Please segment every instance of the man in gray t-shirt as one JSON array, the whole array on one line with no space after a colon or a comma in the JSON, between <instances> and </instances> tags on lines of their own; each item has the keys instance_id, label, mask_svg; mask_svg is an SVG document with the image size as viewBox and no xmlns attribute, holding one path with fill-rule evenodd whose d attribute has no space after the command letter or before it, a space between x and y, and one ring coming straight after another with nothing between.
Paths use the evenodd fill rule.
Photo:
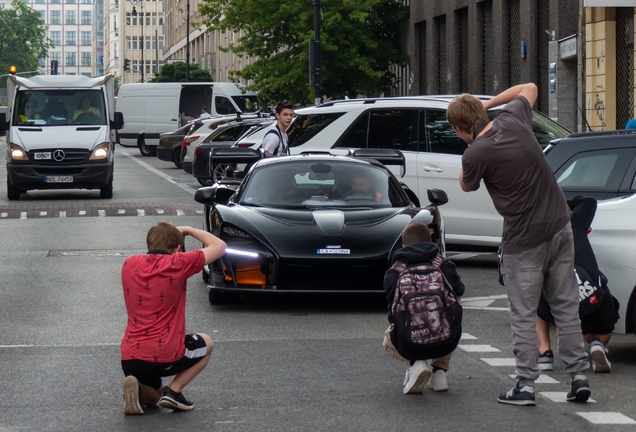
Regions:
<instances>
[{"instance_id":1,"label":"man in gray t-shirt","mask_svg":"<svg viewBox=\"0 0 636 432\"><path fill-rule=\"evenodd\" d=\"M565 398L569 401L587 401L591 393L585 371L588 367L578 315L578 285L575 280L573 267L574 251L569 208L540 147L532 131L532 108L538 94L536 85L529 83L513 87L489 100L483 101L466 94L456 97L449 105L447 112L448 120L458 134L468 145L463 157L459 180L461 188L467 192L477 190L483 180L495 207L504 219L500 264L501 272L510 304L510 317L517 370L517 383L510 391L502 393L497 400L502 403L520 405L535 405L534 382L539 376L536 324L537 308L543 290L552 310L558 309L559 318L555 319L559 332L560 356L572 378L571 390ZM507 104L493 121L489 121L486 109Z\"/></svg>"}]
</instances>

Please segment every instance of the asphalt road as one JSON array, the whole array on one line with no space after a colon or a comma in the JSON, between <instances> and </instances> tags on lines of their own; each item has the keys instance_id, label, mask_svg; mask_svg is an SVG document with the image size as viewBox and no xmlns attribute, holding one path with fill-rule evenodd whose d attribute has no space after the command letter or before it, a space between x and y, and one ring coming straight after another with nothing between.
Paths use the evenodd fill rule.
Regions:
<instances>
[{"instance_id":1,"label":"asphalt road","mask_svg":"<svg viewBox=\"0 0 636 432\"><path fill-rule=\"evenodd\" d=\"M505 295L496 278L496 263L494 255L462 253L454 256L467 289L464 299L464 339L452 358L448 392L406 396L401 393L405 367L385 354L380 341L387 324L382 297L323 296L244 299L239 305L210 306L204 282L197 275L189 282L187 322L189 331L208 332L216 342L213 357L205 371L183 391L196 405L191 413L175 413L161 408L149 409L144 417L123 416L119 346L126 320L119 277L122 262L127 255L144 252L146 230L159 220L201 227L201 207L191 199L198 184L192 177L167 162L141 157L136 149L117 148L114 199L100 201L98 191L33 191L17 202L7 202L5 191L0 192L0 277L0 379L4 389L0 404L0 431L126 431L130 430L299 431L390 431L394 430L479 431L532 429L625 431L636 430L636 335L615 335L610 345L611 374L589 374L595 402L580 404L557 402L569 388L562 362L537 385L537 407L512 407L496 403L496 396L513 385L514 366L491 366L497 362L507 364L513 356ZM0 144L0 185L6 181L3 139ZM596 424L591 421L624 421L632 424ZM189 238L187 249L199 246Z\"/></svg>"}]
</instances>

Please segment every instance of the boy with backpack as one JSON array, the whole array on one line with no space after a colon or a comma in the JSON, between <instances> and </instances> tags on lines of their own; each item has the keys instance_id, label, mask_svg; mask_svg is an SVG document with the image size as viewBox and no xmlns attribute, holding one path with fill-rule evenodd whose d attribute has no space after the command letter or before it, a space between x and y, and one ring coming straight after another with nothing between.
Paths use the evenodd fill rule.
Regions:
<instances>
[{"instance_id":1,"label":"boy with backpack","mask_svg":"<svg viewBox=\"0 0 636 432\"><path fill-rule=\"evenodd\" d=\"M385 274L384 287L388 305L388 319L391 324L386 331L383 344L388 353L408 366L405 376L403 394L422 393L425 384L435 391L444 391L448 389L446 373L449 369L450 358L460 339L462 311L459 298L465 292L465 287L457 273L454 263L442 256L436 244L431 241L431 234L428 226L421 223L411 223L404 230L402 236L402 248L395 253L395 263ZM432 371L427 362L428 359L433 359L431 363Z\"/></svg>"}]
</instances>

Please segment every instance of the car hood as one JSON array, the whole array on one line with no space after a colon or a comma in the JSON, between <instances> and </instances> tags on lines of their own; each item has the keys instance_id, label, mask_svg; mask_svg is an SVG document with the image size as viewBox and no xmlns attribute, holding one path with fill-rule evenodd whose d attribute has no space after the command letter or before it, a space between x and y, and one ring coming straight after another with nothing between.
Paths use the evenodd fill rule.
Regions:
<instances>
[{"instance_id":1,"label":"car hood","mask_svg":"<svg viewBox=\"0 0 636 432\"><path fill-rule=\"evenodd\" d=\"M34 127L13 127L11 131L11 141L21 146L27 151L44 148L88 148L92 149L95 145L108 140L106 126L84 126L74 125L72 126L56 126Z\"/></svg>"},{"instance_id":2,"label":"car hood","mask_svg":"<svg viewBox=\"0 0 636 432\"><path fill-rule=\"evenodd\" d=\"M274 251L279 257L310 258L323 257L336 255L341 258L377 257L386 255L393 247L400 236L403 229L416 217L418 221L426 224L433 221L433 216L429 210L410 207L400 208L353 210L322 209L308 210L293 210L283 209L217 206L223 220L247 232Z\"/></svg>"}]
</instances>

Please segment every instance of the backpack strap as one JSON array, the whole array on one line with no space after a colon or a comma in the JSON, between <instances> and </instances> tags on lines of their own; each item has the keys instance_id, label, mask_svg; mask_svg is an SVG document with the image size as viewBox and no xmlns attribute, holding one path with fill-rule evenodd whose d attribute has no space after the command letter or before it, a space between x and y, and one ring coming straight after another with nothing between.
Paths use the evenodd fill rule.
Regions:
<instances>
[{"instance_id":1,"label":"backpack strap","mask_svg":"<svg viewBox=\"0 0 636 432\"><path fill-rule=\"evenodd\" d=\"M275 127L267 132L264 137L263 140L267 135L271 134L275 134L278 136L279 142L278 146L273 154L276 155L280 153L281 147L282 145L283 147L283 140L282 133L279 128L276 124ZM262 143L261 146L262 148Z\"/></svg>"}]
</instances>

